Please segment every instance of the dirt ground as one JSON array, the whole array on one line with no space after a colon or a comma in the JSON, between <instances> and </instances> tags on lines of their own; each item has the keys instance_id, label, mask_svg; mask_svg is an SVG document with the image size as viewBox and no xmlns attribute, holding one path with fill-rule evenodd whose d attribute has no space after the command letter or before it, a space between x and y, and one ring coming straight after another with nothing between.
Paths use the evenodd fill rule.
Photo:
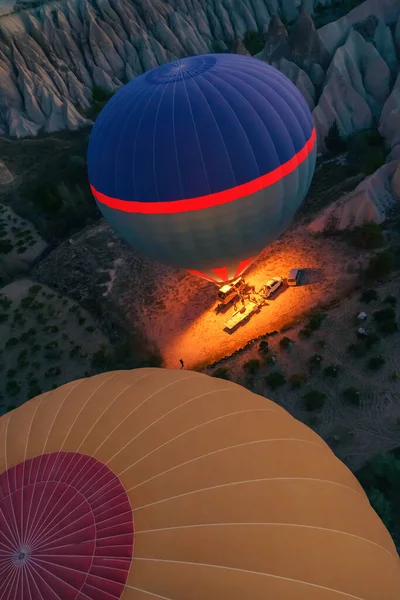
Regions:
<instances>
[{"instance_id":1,"label":"dirt ground","mask_svg":"<svg viewBox=\"0 0 400 600\"><path fill-rule=\"evenodd\" d=\"M356 341L357 321L356 317L362 309L368 316L364 326L367 332L376 331L377 327L372 317L373 312L387 306L383 301L389 294L398 298L397 320L400 316L400 277L378 288L379 299L369 304L361 303L359 292L336 307L329 310L321 328L308 339L298 335L303 323L284 333L268 338L269 347L276 358L276 365L266 365L261 361L261 369L255 377L253 391L274 400L286 408L295 417L314 428L320 436L331 445L337 455L353 470L357 470L374 455L400 446L400 332L385 337L363 358L352 357L347 350L348 346ZM258 349L259 343L255 342L252 346L240 354L222 361L218 366L228 368L229 378L246 386L246 375L243 366L250 358L261 358ZM271 390L263 379L270 371L280 371L287 379L294 374L306 375L305 387L294 391L287 382L280 389ZM306 391L317 390L326 394L326 403L322 409L310 413L305 408L303 397ZM342 395L343 390L352 386L360 391L360 406L348 405ZM367 366L368 359L375 355L382 355L387 362L380 370L372 371ZM316 352L323 356L321 368L309 375L308 361ZM327 377L322 370L333 363L339 367L338 378ZM294 343L289 350L282 350L278 344L283 335L289 337ZM213 370L204 371L211 374Z\"/></svg>"},{"instance_id":2,"label":"dirt ground","mask_svg":"<svg viewBox=\"0 0 400 600\"><path fill-rule=\"evenodd\" d=\"M0 264L0 278L6 279L16 275L28 272L30 264L38 258L46 248L47 244L41 237L31 222L20 218L10 207L0 203L0 245L9 244L12 249L5 255L1 255Z\"/></svg>"},{"instance_id":3,"label":"dirt ground","mask_svg":"<svg viewBox=\"0 0 400 600\"><path fill-rule=\"evenodd\" d=\"M181 357L188 368L194 368L200 365L211 364L245 346L249 340L279 329L319 303L324 303L346 294L354 287L357 277L356 273L363 259L359 252L355 253L341 240L324 237L312 237L304 226L299 226L291 230L265 252L245 275L245 280L257 290L270 278L277 275L286 277L293 267L304 269L303 285L296 287L283 286L258 313L231 333L224 330L224 323L235 310L231 304L225 312L217 313L216 286L191 276L160 268L152 296L145 297L136 302L135 326L139 325L148 339L158 346L167 368L177 368ZM121 298L121 308L130 304L126 292ZM145 271L137 280L139 289L146 274Z\"/></svg>"},{"instance_id":4,"label":"dirt ground","mask_svg":"<svg viewBox=\"0 0 400 600\"><path fill-rule=\"evenodd\" d=\"M103 345L108 346L108 340L96 326L91 316L72 300L62 297L46 286L40 285L29 279L21 279L0 289L1 313L0 331L0 415L4 412L8 404L18 405L35 395L54 387L90 374L89 357ZM27 298L33 299L33 304L26 306ZM4 298L8 299L8 306L3 305Z\"/></svg>"}]
</instances>

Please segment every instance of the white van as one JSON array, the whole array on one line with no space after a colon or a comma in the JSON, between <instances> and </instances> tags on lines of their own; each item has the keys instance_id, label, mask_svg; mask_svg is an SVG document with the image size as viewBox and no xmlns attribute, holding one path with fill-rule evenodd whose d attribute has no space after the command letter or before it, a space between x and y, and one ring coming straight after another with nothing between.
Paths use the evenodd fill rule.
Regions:
<instances>
[{"instance_id":1,"label":"white van","mask_svg":"<svg viewBox=\"0 0 400 600\"><path fill-rule=\"evenodd\" d=\"M300 281L301 274L301 270L299 269L293 268L295 269L291 269L288 276L287 281L288 286L295 286L299 285Z\"/></svg>"}]
</instances>

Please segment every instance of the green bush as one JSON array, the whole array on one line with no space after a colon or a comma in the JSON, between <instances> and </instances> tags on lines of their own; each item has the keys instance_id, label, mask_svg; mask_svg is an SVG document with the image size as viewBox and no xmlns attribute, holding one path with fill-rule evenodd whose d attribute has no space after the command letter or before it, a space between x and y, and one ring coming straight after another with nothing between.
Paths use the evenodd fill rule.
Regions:
<instances>
[{"instance_id":1,"label":"green bush","mask_svg":"<svg viewBox=\"0 0 400 600\"><path fill-rule=\"evenodd\" d=\"M387 307L380 310L374 312L373 315L374 320L378 322L379 323L381 323L388 320L392 320L396 318L396 314L393 308L391 307Z\"/></svg>"},{"instance_id":2,"label":"green bush","mask_svg":"<svg viewBox=\"0 0 400 600\"><path fill-rule=\"evenodd\" d=\"M6 387L6 391L9 395L13 396L17 396L21 390L21 389L20 385L14 380L12 380L7 382Z\"/></svg>"},{"instance_id":3,"label":"green bush","mask_svg":"<svg viewBox=\"0 0 400 600\"><path fill-rule=\"evenodd\" d=\"M380 322L379 328L380 332L385 335L389 335L398 332L398 325L396 321L394 320L388 320L381 323Z\"/></svg>"},{"instance_id":4,"label":"green bush","mask_svg":"<svg viewBox=\"0 0 400 600\"><path fill-rule=\"evenodd\" d=\"M45 373L45 376L49 378L59 376L61 373L61 368L58 366L52 366L54 367L50 367Z\"/></svg>"},{"instance_id":5,"label":"green bush","mask_svg":"<svg viewBox=\"0 0 400 600\"><path fill-rule=\"evenodd\" d=\"M37 186L33 189L32 196L32 200L35 206L40 209L46 212L53 213L57 213L61 209L62 205L62 199L58 191L56 183L50 182L42 182Z\"/></svg>"},{"instance_id":6,"label":"green bush","mask_svg":"<svg viewBox=\"0 0 400 600\"><path fill-rule=\"evenodd\" d=\"M6 322L8 320L9 316L8 314L3 313L1 314L0 315L0 324Z\"/></svg>"},{"instance_id":7,"label":"green bush","mask_svg":"<svg viewBox=\"0 0 400 600\"><path fill-rule=\"evenodd\" d=\"M368 362L367 365L370 370L377 370L383 367L386 363L386 362L385 358L381 355L378 355L371 357Z\"/></svg>"},{"instance_id":8,"label":"green bush","mask_svg":"<svg viewBox=\"0 0 400 600\"><path fill-rule=\"evenodd\" d=\"M265 45L265 39L263 34L253 30L249 30L245 32L243 40L244 45L247 50L252 56L261 52Z\"/></svg>"},{"instance_id":9,"label":"green bush","mask_svg":"<svg viewBox=\"0 0 400 600\"><path fill-rule=\"evenodd\" d=\"M95 331L95 327L91 325L88 326L84 329L88 332L93 332Z\"/></svg>"},{"instance_id":10,"label":"green bush","mask_svg":"<svg viewBox=\"0 0 400 600\"><path fill-rule=\"evenodd\" d=\"M376 150L368 155L365 160L363 170L366 176L371 175L377 170L385 164L386 160L386 153L382 149L378 148Z\"/></svg>"},{"instance_id":11,"label":"green bush","mask_svg":"<svg viewBox=\"0 0 400 600\"><path fill-rule=\"evenodd\" d=\"M326 147L330 152L335 153L339 153L343 152L347 149L347 145L345 140L341 137L339 127L336 119L329 129L327 134L325 138L325 143Z\"/></svg>"},{"instance_id":12,"label":"green bush","mask_svg":"<svg viewBox=\"0 0 400 600\"><path fill-rule=\"evenodd\" d=\"M217 377L217 379L230 379L229 371L230 370L225 367L218 367L218 369L214 369L216 370L212 372L212 376L215 377Z\"/></svg>"},{"instance_id":13,"label":"green bush","mask_svg":"<svg viewBox=\"0 0 400 600\"><path fill-rule=\"evenodd\" d=\"M289 379L289 383L292 390L301 389L299 388L303 387L306 382L306 376L301 374L293 374Z\"/></svg>"},{"instance_id":14,"label":"green bush","mask_svg":"<svg viewBox=\"0 0 400 600\"><path fill-rule=\"evenodd\" d=\"M311 337L313 333L312 330L307 327L305 327L299 331L299 336L305 338L309 338Z\"/></svg>"},{"instance_id":15,"label":"green bush","mask_svg":"<svg viewBox=\"0 0 400 600\"><path fill-rule=\"evenodd\" d=\"M344 389L342 394L346 402L350 404L359 405L360 403L361 398L361 394L360 392L357 388L353 387L349 387L345 389Z\"/></svg>"},{"instance_id":16,"label":"green bush","mask_svg":"<svg viewBox=\"0 0 400 600\"><path fill-rule=\"evenodd\" d=\"M368 249L374 249L382 246L384 242L384 237L380 225L375 222L371 221L365 223L359 227L355 228L351 233L351 239L354 245L359 248Z\"/></svg>"},{"instance_id":17,"label":"green bush","mask_svg":"<svg viewBox=\"0 0 400 600\"><path fill-rule=\"evenodd\" d=\"M42 390L41 389L36 383L32 383L28 388L27 397L28 400L38 396L42 394Z\"/></svg>"},{"instance_id":18,"label":"green bush","mask_svg":"<svg viewBox=\"0 0 400 600\"><path fill-rule=\"evenodd\" d=\"M310 317L306 326L306 328L312 330L310 331L315 331L319 329L320 329L322 323L326 317L326 314L321 312L317 312Z\"/></svg>"},{"instance_id":19,"label":"green bush","mask_svg":"<svg viewBox=\"0 0 400 600\"><path fill-rule=\"evenodd\" d=\"M367 349L365 344L361 342L357 342L359 343L354 343L349 345L347 351L348 349L349 355L350 354L356 358L362 358L366 356L367 354Z\"/></svg>"},{"instance_id":20,"label":"green bush","mask_svg":"<svg viewBox=\"0 0 400 600\"><path fill-rule=\"evenodd\" d=\"M286 336L279 341L279 345L282 350L286 350L290 348L293 343L293 340Z\"/></svg>"},{"instance_id":21,"label":"green bush","mask_svg":"<svg viewBox=\"0 0 400 600\"><path fill-rule=\"evenodd\" d=\"M259 350L260 354L268 354L269 352L269 345L267 340L262 340L259 345Z\"/></svg>"},{"instance_id":22,"label":"green bush","mask_svg":"<svg viewBox=\"0 0 400 600\"><path fill-rule=\"evenodd\" d=\"M390 527L393 520L393 504L383 493L383 492L375 488L371 490L368 490L368 498L372 507L376 512L386 527Z\"/></svg>"},{"instance_id":23,"label":"green bush","mask_svg":"<svg viewBox=\"0 0 400 600\"><path fill-rule=\"evenodd\" d=\"M18 338L14 337L10 337L12 338L9 338L5 345L5 347L12 347L16 346L19 342Z\"/></svg>"},{"instance_id":24,"label":"green bush","mask_svg":"<svg viewBox=\"0 0 400 600\"><path fill-rule=\"evenodd\" d=\"M372 289L368 289L368 290L363 291L360 298L360 301L368 304L372 301L374 301L378 300L378 294L376 290Z\"/></svg>"},{"instance_id":25,"label":"green bush","mask_svg":"<svg viewBox=\"0 0 400 600\"><path fill-rule=\"evenodd\" d=\"M9 253L13 250L13 244L6 240L0 240L0 256L3 255L5 255Z\"/></svg>"},{"instance_id":26,"label":"green bush","mask_svg":"<svg viewBox=\"0 0 400 600\"><path fill-rule=\"evenodd\" d=\"M92 88L92 98L93 102L98 102L103 103L101 102L106 102L113 96L115 92L111 92L99 86L95 85Z\"/></svg>"},{"instance_id":27,"label":"green bush","mask_svg":"<svg viewBox=\"0 0 400 600\"><path fill-rule=\"evenodd\" d=\"M57 326L53 325L50 325L45 327L44 328L44 332L49 333L56 333L60 330L59 329Z\"/></svg>"},{"instance_id":28,"label":"green bush","mask_svg":"<svg viewBox=\"0 0 400 600\"><path fill-rule=\"evenodd\" d=\"M273 371L266 376L265 379L266 384L273 390L278 388L285 384L286 380L285 376L280 372L278 371Z\"/></svg>"},{"instance_id":29,"label":"green bush","mask_svg":"<svg viewBox=\"0 0 400 600\"><path fill-rule=\"evenodd\" d=\"M11 369L9 369L7 373L7 377L10 378L15 377L16 373L17 375L17 370L13 368Z\"/></svg>"},{"instance_id":30,"label":"green bush","mask_svg":"<svg viewBox=\"0 0 400 600\"><path fill-rule=\"evenodd\" d=\"M47 350L49 350L57 348L59 345L57 340L52 340L52 341L47 343L44 347Z\"/></svg>"},{"instance_id":31,"label":"green bush","mask_svg":"<svg viewBox=\"0 0 400 600\"><path fill-rule=\"evenodd\" d=\"M365 338L364 343L367 349L371 349L374 346L378 344L381 340L380 336L377 333L373 332L368 332L366 337Z\"/></svg>"},{"instance_id":32,"label":"green bush","mask_svg":"<svg viewBox=\"0 0 400 600\"><path fill-rule=\"evenodd\" d=\"M396 306L397 302L397 298L396 297L392 295L388 295L383 301L383 302L391 305L392 306Z\"/></svg>"},{"instance_id":33,"label":"green bush","mask_svg":"<svg viewBox=\"0 0 400 600\"><path fill-rule=\"evenodd\" d=\"M395 256L391 250L384 250L372 256L370 260L366 271L366 275L371 279L380 279L388 275L392 272L395 267Z\"/></svg>"},{"instance_id":34,"label":"green bush","mask_svg":"<svg viewBox=\"0 0 400 600\"><path fill-rule=\"evenodd\" d=\"M243 368L248 374L255 375L260 368L260 360L255 358L253 358L244 363Z\"/></svg>"},{"instance_id":35,"label":"green bush","mask_svg":"<svg viewBox=\"0 0 400 600\"><path fill-rule=\"evenodd\" d=\"M308 363L310 368L314 368L318 367L322 364L323 358L324 357L320 354L316 353L317 354L312 355L309 360Z\"/></svg>"},{"instance_id":36,"label":"green bush","mask_svg":"<svg viewBox=\"0 0 400 600\"><path fill-rule=\"evenodd\" d=\"M305 406L308 411L318 410L324 406L326 399L326 394L318 390L311 390L304 395Z\"/></svg>"},{"instance_id":37,"label":"green bush","mask_svg":"<svg viewBox=\"0 0 400 600\"><path fill-rule=\"evenodd\" d=\"M335 378L337 378L340 370L339 366L337 365L331 364L333 365L328 365L324 370L324 375L328 377Z\"/></svg>"},{"instance_id":38,"label":"green bush","mask_svg":"<svg viewBox=\"0 0 400 600\"><path fill-rule=\"evenodd\" d=\"M255 380L254 376L250 374L246 374L244 382L244 386L247 388L253 389L253 388L255 384Z\"/></svg>"},{"instance_id":39,"label":"green bush","mask_svg":"<svg viewBox=\"0 0 400 600\"><path fill-rule=\"evenodd\" d=\"M106 347L101 347L98 351L93 354L91 360L91 368L98 370L104 370L113 368L114 364L114 359L111 353L107 351Z\"/></svg>"}]
</instances>

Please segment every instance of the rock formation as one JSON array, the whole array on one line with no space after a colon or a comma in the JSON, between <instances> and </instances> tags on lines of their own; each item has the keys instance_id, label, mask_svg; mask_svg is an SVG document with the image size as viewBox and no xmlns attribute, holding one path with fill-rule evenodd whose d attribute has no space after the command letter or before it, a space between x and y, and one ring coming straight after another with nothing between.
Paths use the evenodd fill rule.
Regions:
<instances>
[{"instance_id":1,"label":"rock formation","mask_svg":"<svg viewBox=\"0 0 400 600\"><path fill-rule=\"evenodd\" d=\"M29 10L25 8L30 2L25 0L14 7L20 12L0 18L0 134L22 137L69 128L73 130L91 124L88 114L92 101L92 87L98 86L112 92L139 74L162 63L191 54L234 51L247 54L242 41L245 31L250 29L267 32L265 48L257 57L281 69L301 90L314 114L320 152L324 150L324 138L333 121L337 120L344 136L360 128L370 126L374 118L378 118L391 92L390 86L399 69L400 43L400 2L396 0L367 0L344 17L316 31L310 15L317 0L304 0L299 13L297 0L170 0L100 0L64 0L56 4L40 0L40 6ZM394 145L400 142L394 138L393 126L399 124L395 105L380 120L381 129ZM294 22L289 35L283 22ZM395 94L390 102L398 102ZM328 5L331 0L324 0L323 4Z\"/></svg>"},{"instance_id":2,"label":"rock formation","mask_svg":"<svg viewBox=\"0 0 400 600\"><path fill-rule=\"evenodd\" d=\"M343 230L361 225L367 221L383 222L398 203L400 196L400 160L398 159L385 164L374 173L362 181L353 192L345 195L322 211L318 216L308 227L311 232L316 233L332 230Z\"/></svg>"}]
</instances>

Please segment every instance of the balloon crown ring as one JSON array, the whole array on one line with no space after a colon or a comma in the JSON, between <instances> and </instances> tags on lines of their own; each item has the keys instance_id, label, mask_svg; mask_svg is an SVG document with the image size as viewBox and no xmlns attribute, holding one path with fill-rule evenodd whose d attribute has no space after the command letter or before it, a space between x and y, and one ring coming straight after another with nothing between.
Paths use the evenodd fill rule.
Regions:
<instances>
[{"instance_id":1,"label":"balloon crown ring","mask_svg":"<svg viewBox=\"0 0 400 600\"><path fill-rule=\"evenodd\" d=\"M218 60L212 55L207 56L192 57L181 59L154 69L147 74L146 79L149 83L166 84L173 82L179 82L187 79L191 79L208 71L214 67Z\"/></svg>"}]
</instances>

